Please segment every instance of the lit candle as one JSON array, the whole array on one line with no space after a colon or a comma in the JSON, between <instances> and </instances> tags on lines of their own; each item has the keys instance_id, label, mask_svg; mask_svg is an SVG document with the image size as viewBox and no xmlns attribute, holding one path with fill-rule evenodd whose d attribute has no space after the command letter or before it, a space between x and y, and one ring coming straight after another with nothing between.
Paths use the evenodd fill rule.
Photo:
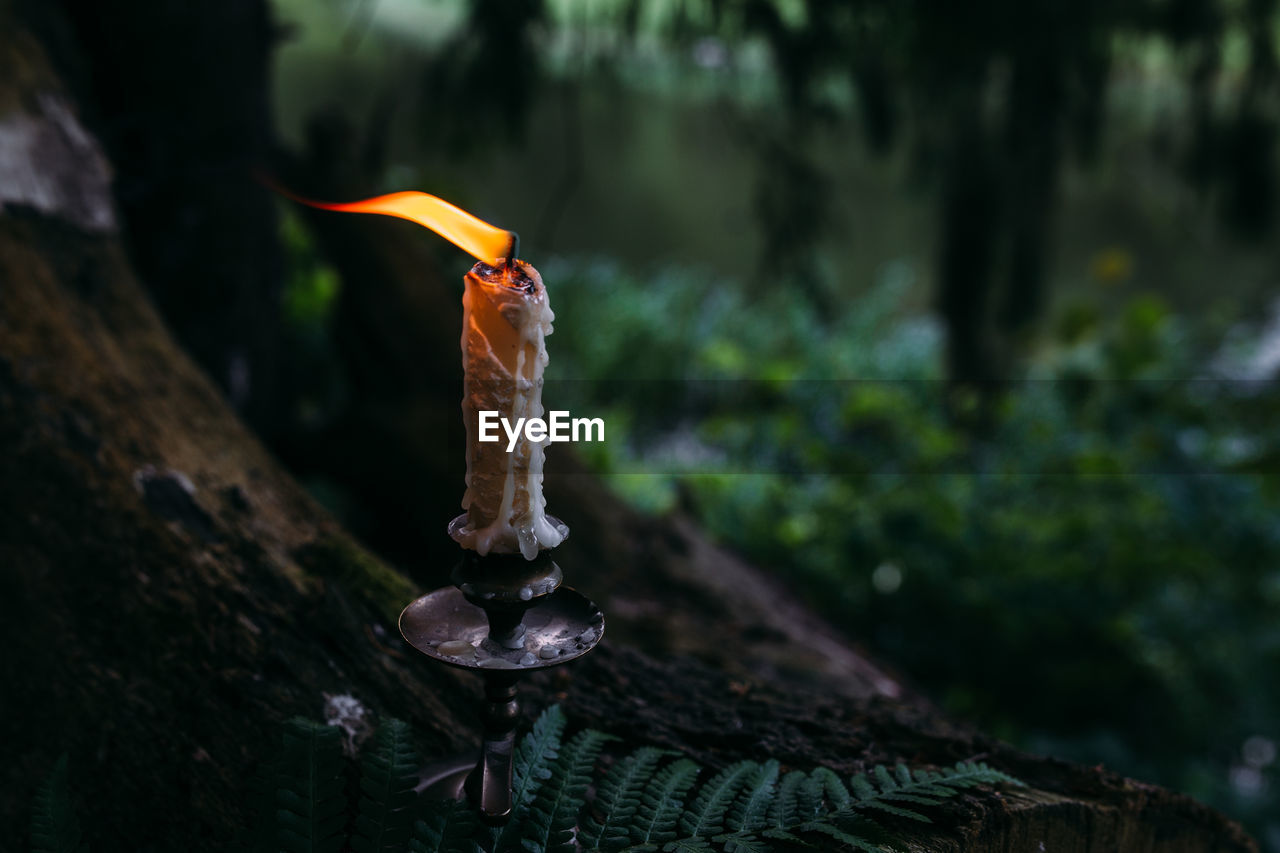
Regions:
<instances>
[{"instance_id":1,"label":"lit candle","mask_svg":"<svg viewBox=\"0 0 1280 853\"><path fill-rule=\"evenodd\" d=\"M567 526L546 516L542 487L545 441L533 441L521 430L512 443L507 434L499 434L496 441L480 441L479 412L494 412L505 424L514 425L544 415L541 400L544 370L548 360L544 337L551 333L554 318L541 277L531 265L519 260L494 266L479 262L465 277L463 332L461 342L464 373L463 417L467 433L467 487L462 504L467 513L454 520L449 529L456 542L480 554L520 552L526 559L533 559L540 550L555 547L567 536Z\"/></svg>"},{"instance_id":2,"label":"lit candle","mask_svg":"<svg viewBox=\"0 0 1280 853\"><path fill-rule=\"evenodd\" d=\"M568 534L568 526L546 515L542 487L545 441L533 441L522 431L509 451L510 440L499 431L498 441L480 442L479 413L486 410L510 425L542 416L541 392L547 356L544 341L554 319L540 275L530 264L514 259L517 238L436 197L417 192L402 192L350 203L319 203L282 191L288 197L321 209L389 215L417 222L441 235L480 260L464 278L462 350L464 374L463 412L467 435L465 513L449 524L449 532L459 544L478 553L519 553L532 561L540 550L556 547Z\"/></svg>"}]
</instances>

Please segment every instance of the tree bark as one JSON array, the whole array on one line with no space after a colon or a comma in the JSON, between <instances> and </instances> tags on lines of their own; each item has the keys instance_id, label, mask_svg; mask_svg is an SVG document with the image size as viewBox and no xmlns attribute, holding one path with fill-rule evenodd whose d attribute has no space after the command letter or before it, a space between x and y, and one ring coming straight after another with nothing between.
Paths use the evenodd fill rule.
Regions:
<instances>
[{"instance_id":1,"label":"tree bark","mask_svg":"<svg viewBox=\"0 0 1280 853\"><path fill-rule=\"evenodd\" d=\"M396 715L413 723L424 754L441 756L473 746L477 684L471 676L422 662L398 640L394 617L422 588L363 549L296 484L240 422L211 382L178 347L138 282L121 242L104 158L31 37L0 25L0 613L1 735L12 751L0 774L4 848L21 849L31 792L61 753L69 754L81 819L95 850L221 850L248 819L243 781L271 754L282 718L319 715L327 694L353 694L377 715ZM571 582L602 599L611 624L603 645L577 665L528 679L526 714L560 701L574 725L605 728L631 744L664 744L715 766L742 757L775 757L789 768L824 764L842 772L879 762L944 763L979 757L1030 782L1025 792L975 791L927 827L903 827L916 850L1256 850L1236 825L1185 797L1093 768L1025 755L948 718L856 651L759 571L710 545L685 521L641 519L616 502L586 472L572 471L572 487L551 494L558 511L577 520L563 564ZM350 249L387 258L373 233ZM644 641L648 654L617 638Z\"/></svg>"}]
</instances>

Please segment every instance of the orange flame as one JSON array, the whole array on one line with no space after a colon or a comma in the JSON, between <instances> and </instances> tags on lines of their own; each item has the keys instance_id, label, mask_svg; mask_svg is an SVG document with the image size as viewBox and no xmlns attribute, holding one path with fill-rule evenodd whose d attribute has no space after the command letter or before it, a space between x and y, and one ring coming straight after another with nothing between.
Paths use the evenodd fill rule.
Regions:
<instances>
[{"instance_id":1,"label":"orange flame","mask_svg":"<svg viewBox=\"0 0 1280 853\"><path fill-rule=\"evenodd\" d=\"M519 242L515 233L491 225L452 204L432 195L415 191L404 191L348 203L329 203L310 200L277 188L285 196L313 207L332 211L379 214L397 217L411 221L430 229L482 262L497 266L515 258Z\"/></svg>"}]
</instances>

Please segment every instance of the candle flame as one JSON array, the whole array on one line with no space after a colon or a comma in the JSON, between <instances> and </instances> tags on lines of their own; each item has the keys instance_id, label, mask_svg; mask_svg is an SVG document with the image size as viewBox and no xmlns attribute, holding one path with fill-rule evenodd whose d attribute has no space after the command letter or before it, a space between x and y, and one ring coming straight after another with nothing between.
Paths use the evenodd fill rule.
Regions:
<instances>
[{"instance_id":1,"label":"candle flame","mask_svg":"<svg viewBox=\"0 0 1280 853\"><path fill-rule=\"evenodd\" d=\"M316 208L341 212L367 213L387 215L409 220L430 229L484 263L497 266L514 259L518 246L518 236L513 232L495 227L454 205L430 194L414 191L398 192L358 201L343 203L320 202L300 197L286 191L278 190L289 198Z\"/></svg>"}]
</instances>

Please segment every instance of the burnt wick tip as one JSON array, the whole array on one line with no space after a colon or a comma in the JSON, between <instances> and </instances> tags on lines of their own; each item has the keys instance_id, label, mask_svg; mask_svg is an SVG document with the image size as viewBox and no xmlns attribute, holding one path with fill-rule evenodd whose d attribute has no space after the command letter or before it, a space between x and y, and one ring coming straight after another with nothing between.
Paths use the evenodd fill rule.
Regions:
<instances>
[{"instance_id":1,"label":"burnt wick tip","mask_svg":"<svg viewBox=\"0 0 1280 853\"><path fill-rule=\"evenodd\" d=\"M515 232L508 232L510 235L510 244L507 256L504 260L504 264L507 268L511 268L514 264L518 257L520 240L519 235Z\"/></svg>"}]
</instances>

